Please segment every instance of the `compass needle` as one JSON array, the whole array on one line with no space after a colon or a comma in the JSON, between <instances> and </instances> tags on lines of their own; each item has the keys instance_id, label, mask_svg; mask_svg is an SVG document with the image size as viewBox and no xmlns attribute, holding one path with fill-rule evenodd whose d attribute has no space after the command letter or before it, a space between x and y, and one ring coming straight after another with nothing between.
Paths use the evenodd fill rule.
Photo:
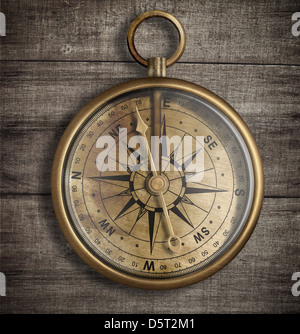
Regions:
<instances>
[{"instance_id":1,"label":"compass needle","mask_svg":"<svg viewBox=\"0 0 300 334\"><path fill-rule=\"evenodd\" d=\"M146 132L148 128L148 127L143 121L140 114L138 109L136 105L137 122L136 129L136 131L140 133L144 136L146 136Z\"/></svg>"},{"instance_id":2,"label":"compass needle","mask_svg":"<svg viewBox=\"0 0 300 334\"><path fill-rule=\"evenodd\" d=\"M179 252L181 248L181 239L174 234L173 227L170 219L165 200L162 189L165 185L165 181L162 176L157 174L149 145L147 141L146 134L148 127L143 121L140 115L138 108L136 106L137 120L136 131L144 136L148 151L148 155L150 159L150 163L152 168L153 177L149 179L149 185L150 190L156 195L158 195L159 201L163 211L167 228L169 232L169 236L167 241L169 249L175 253ZM151 250L152 253L152 247Z\"/></svg>"}]
</instances>

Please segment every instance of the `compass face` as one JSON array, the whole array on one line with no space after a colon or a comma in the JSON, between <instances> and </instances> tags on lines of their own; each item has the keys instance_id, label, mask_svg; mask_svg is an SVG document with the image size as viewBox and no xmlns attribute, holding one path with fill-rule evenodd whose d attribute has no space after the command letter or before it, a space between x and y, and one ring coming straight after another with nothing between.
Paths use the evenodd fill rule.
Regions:
<instances>
[{"instance_id":1,"label":"compass face","mask_svg":"<svg viewBox=\"0 0 300 334\"><path fill-rule=\"evenodd\" d=\"M252 207L254 195L254 175L251 157L243 137L230 119L217 107L200 96L179 89L160 87L144 89L136 89L120 95L97 107L80 125L67 148L63 166L61 191L68 225L84 249L93 259L95 268L112 278L130 284L130 278L135 282L147 282L149 288L154 281L162 283L161 288L167 288L167 283L176 280L176 286L182 286L181 279L195 275L226 255L245 228ZM137 132L138 115L136 109L147 128L145 132L149 150L140 148L141 134ZM158 165L157 173L153 173L150 162L154 157L151 145L153 138L158 138L160 143L156 148ZM171 250L168 243L171 231L167 221L166 213L172 228L172 233L178 237L179 251ZM157 191L161 191L165 208L165 212Z\"/></svg>"}]
</instances>

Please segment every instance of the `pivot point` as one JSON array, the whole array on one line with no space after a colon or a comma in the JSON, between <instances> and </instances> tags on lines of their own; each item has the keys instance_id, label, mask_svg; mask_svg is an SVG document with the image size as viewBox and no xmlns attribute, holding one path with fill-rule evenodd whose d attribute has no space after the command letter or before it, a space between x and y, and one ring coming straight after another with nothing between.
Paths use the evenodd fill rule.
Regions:
<instances>
[{"instance_id":1,"label":"pivot point","mask_svg":"<svg viewBox=\"0 0 300 334\"><path fill-rule=\"evenodd\" d=\"M158 194L161 190L164 194L165 191L167 191L169 183L166 177L162 175L154 175L156 176L151 176L148 180L147 178L146 185L147 189L151 194L158 195Z\"/></svg>"}]
</instances>

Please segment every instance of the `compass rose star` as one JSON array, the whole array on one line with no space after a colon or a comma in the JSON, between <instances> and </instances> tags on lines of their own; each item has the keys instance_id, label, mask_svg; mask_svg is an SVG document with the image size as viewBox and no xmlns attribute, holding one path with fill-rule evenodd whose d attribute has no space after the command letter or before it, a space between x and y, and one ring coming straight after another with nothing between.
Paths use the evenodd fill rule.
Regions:
<instances>
[{"instance_id":1,"label":"compass rose star","mask_svg":"<svg viewBox=\"0 0 300 334\"><path fill-rule=\"evenodd\" d=\"M114 216L114 220L116 221L131 217L131 225L126 232L131 235L138 225L147 223L148 235L150 254L153 253L156 237L158 233L163 215L163 210L159 203L157 196L148 189L147 184L152 171L144 172L132 168L123 164L116 160L117 164L121 165L123 170L118 173L106 174L99 176L92 176L88 178L109 185L110 194L102 198L104 201L115 198L117 211ZM204 195L216 193L226 192L226 190L202 183L189 181L196 174L191 172L187 171L188 167L193 161L202 148L189 153L183 157L185 162L177 161L177 153L187 133L184 133L180 142L169 154L169 164L174 166L175 175L171 178L166 170L162 171L159 181L167 180L168 186L165 191L164 195L168 200L166 207L167 212L193 230L195 226L192 221L189 207L197 208L203 213L208 214L207 208L203 208L199 202L199 195ZM142 158L136 153L134 149L128 147L126 143L122 142L127 151L129 162L134 163L133 156L139 164ZM167 131L166 116L164 115L162 123L161 132L163 138L162 143L162 147L167 145L166 139ZM210 171L214 169L212 166L196 173L202 173ZM139 178L139 182L135 183L136 178ZM166 148L161 152L167 152ZM122 187L124 189L115 190ZM143 196L139 198L141 192ZM148 205L151 200L151 206ZM128 218L125 223L128 224ZM124 200L127 196L129 199ZM131 214L135 215L135 219ZM176 186L170 187L174 184Z\"/></svg>"}]
</instances>

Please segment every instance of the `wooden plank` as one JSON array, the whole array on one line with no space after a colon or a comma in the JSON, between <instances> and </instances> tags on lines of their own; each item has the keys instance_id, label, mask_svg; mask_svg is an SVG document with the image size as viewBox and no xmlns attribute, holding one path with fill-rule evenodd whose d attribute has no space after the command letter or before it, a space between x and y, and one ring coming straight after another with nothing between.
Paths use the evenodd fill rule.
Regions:
<instances>
[{"instance_id":1,"label":"wooden plank","mask_svg":"<svg viewBox=\"0 0 300 334\"><path fill-rule=\"evenodd\" d=\"M181 61L186 62L282 64L300 64L299 39L291 34L291 29L294 22L291 19L293 13L299 11L299 4L297 0L285 1L272 0L247 1L233 0L226 2L221 0L213 1L194 1L190 0L150 2L146 0L128 2L124 0L116 2L108 1L82 0L21 1L2 0L0 9L6 15L7 21L6 37L1 39L0 58L8 60L70 60L133 61L128 51L126 41L128 28L135 17L148 10L158 9L170 12L179 18L187 32L187 47ZM154 19L142 24L136 35L136 46L144 57L157 56L169 56L176 49L177 33L170 23L160 19Z\"/></svg>"},{"instance_id":2,"label":"wooden plank","mask_svg":"<svg viewBox=\"0 0 300 334\"><path fill-rule=\"evenodd\" d=\"M1 135L2 146L1 153L2 169L1 193L27 193L50 194L50 174L54 153L60 137L67 125L81 107L102 91L121 82L146 75L139 66L134 64L81 62L77 63L19 62L13 63L2 62L1 86L2 92ZM294 83L299 82L300 70L298 66L256 66L193 64L178 64L169 70L169 75L195 82L217 93L232 105L242 116L252 131L260 149L265 168L266 182L266 196L300 196L299 181L299 100L298 87Z\"/></svg>"},{"instance_id":3,"label":"wooden plank","mask_svg":"<svg viewBox=\"0 0 300 334\"><path fill-rule=\"evenodd\" d=\"M7 195L2 197L1 226L1 256L0 271L6 275L7 283L7 297L1 297L0 313L163 313L170 313L170 303L177 313L300 313L299 300L291 294L291 276L295 271L299 271L300 255L300 227L296 220L300 210L299 199L266 199L259 222L252 236L244 248L232 262L215 275L195 285L178 290L164 291L145 291L126 287L108 280L87 266L70 247L63 236L54 216L50 196L39 196ZM151 296L151 303L147 302ZM177 300L180 293L180 302Z\"/></svg>"}]
</instances>

